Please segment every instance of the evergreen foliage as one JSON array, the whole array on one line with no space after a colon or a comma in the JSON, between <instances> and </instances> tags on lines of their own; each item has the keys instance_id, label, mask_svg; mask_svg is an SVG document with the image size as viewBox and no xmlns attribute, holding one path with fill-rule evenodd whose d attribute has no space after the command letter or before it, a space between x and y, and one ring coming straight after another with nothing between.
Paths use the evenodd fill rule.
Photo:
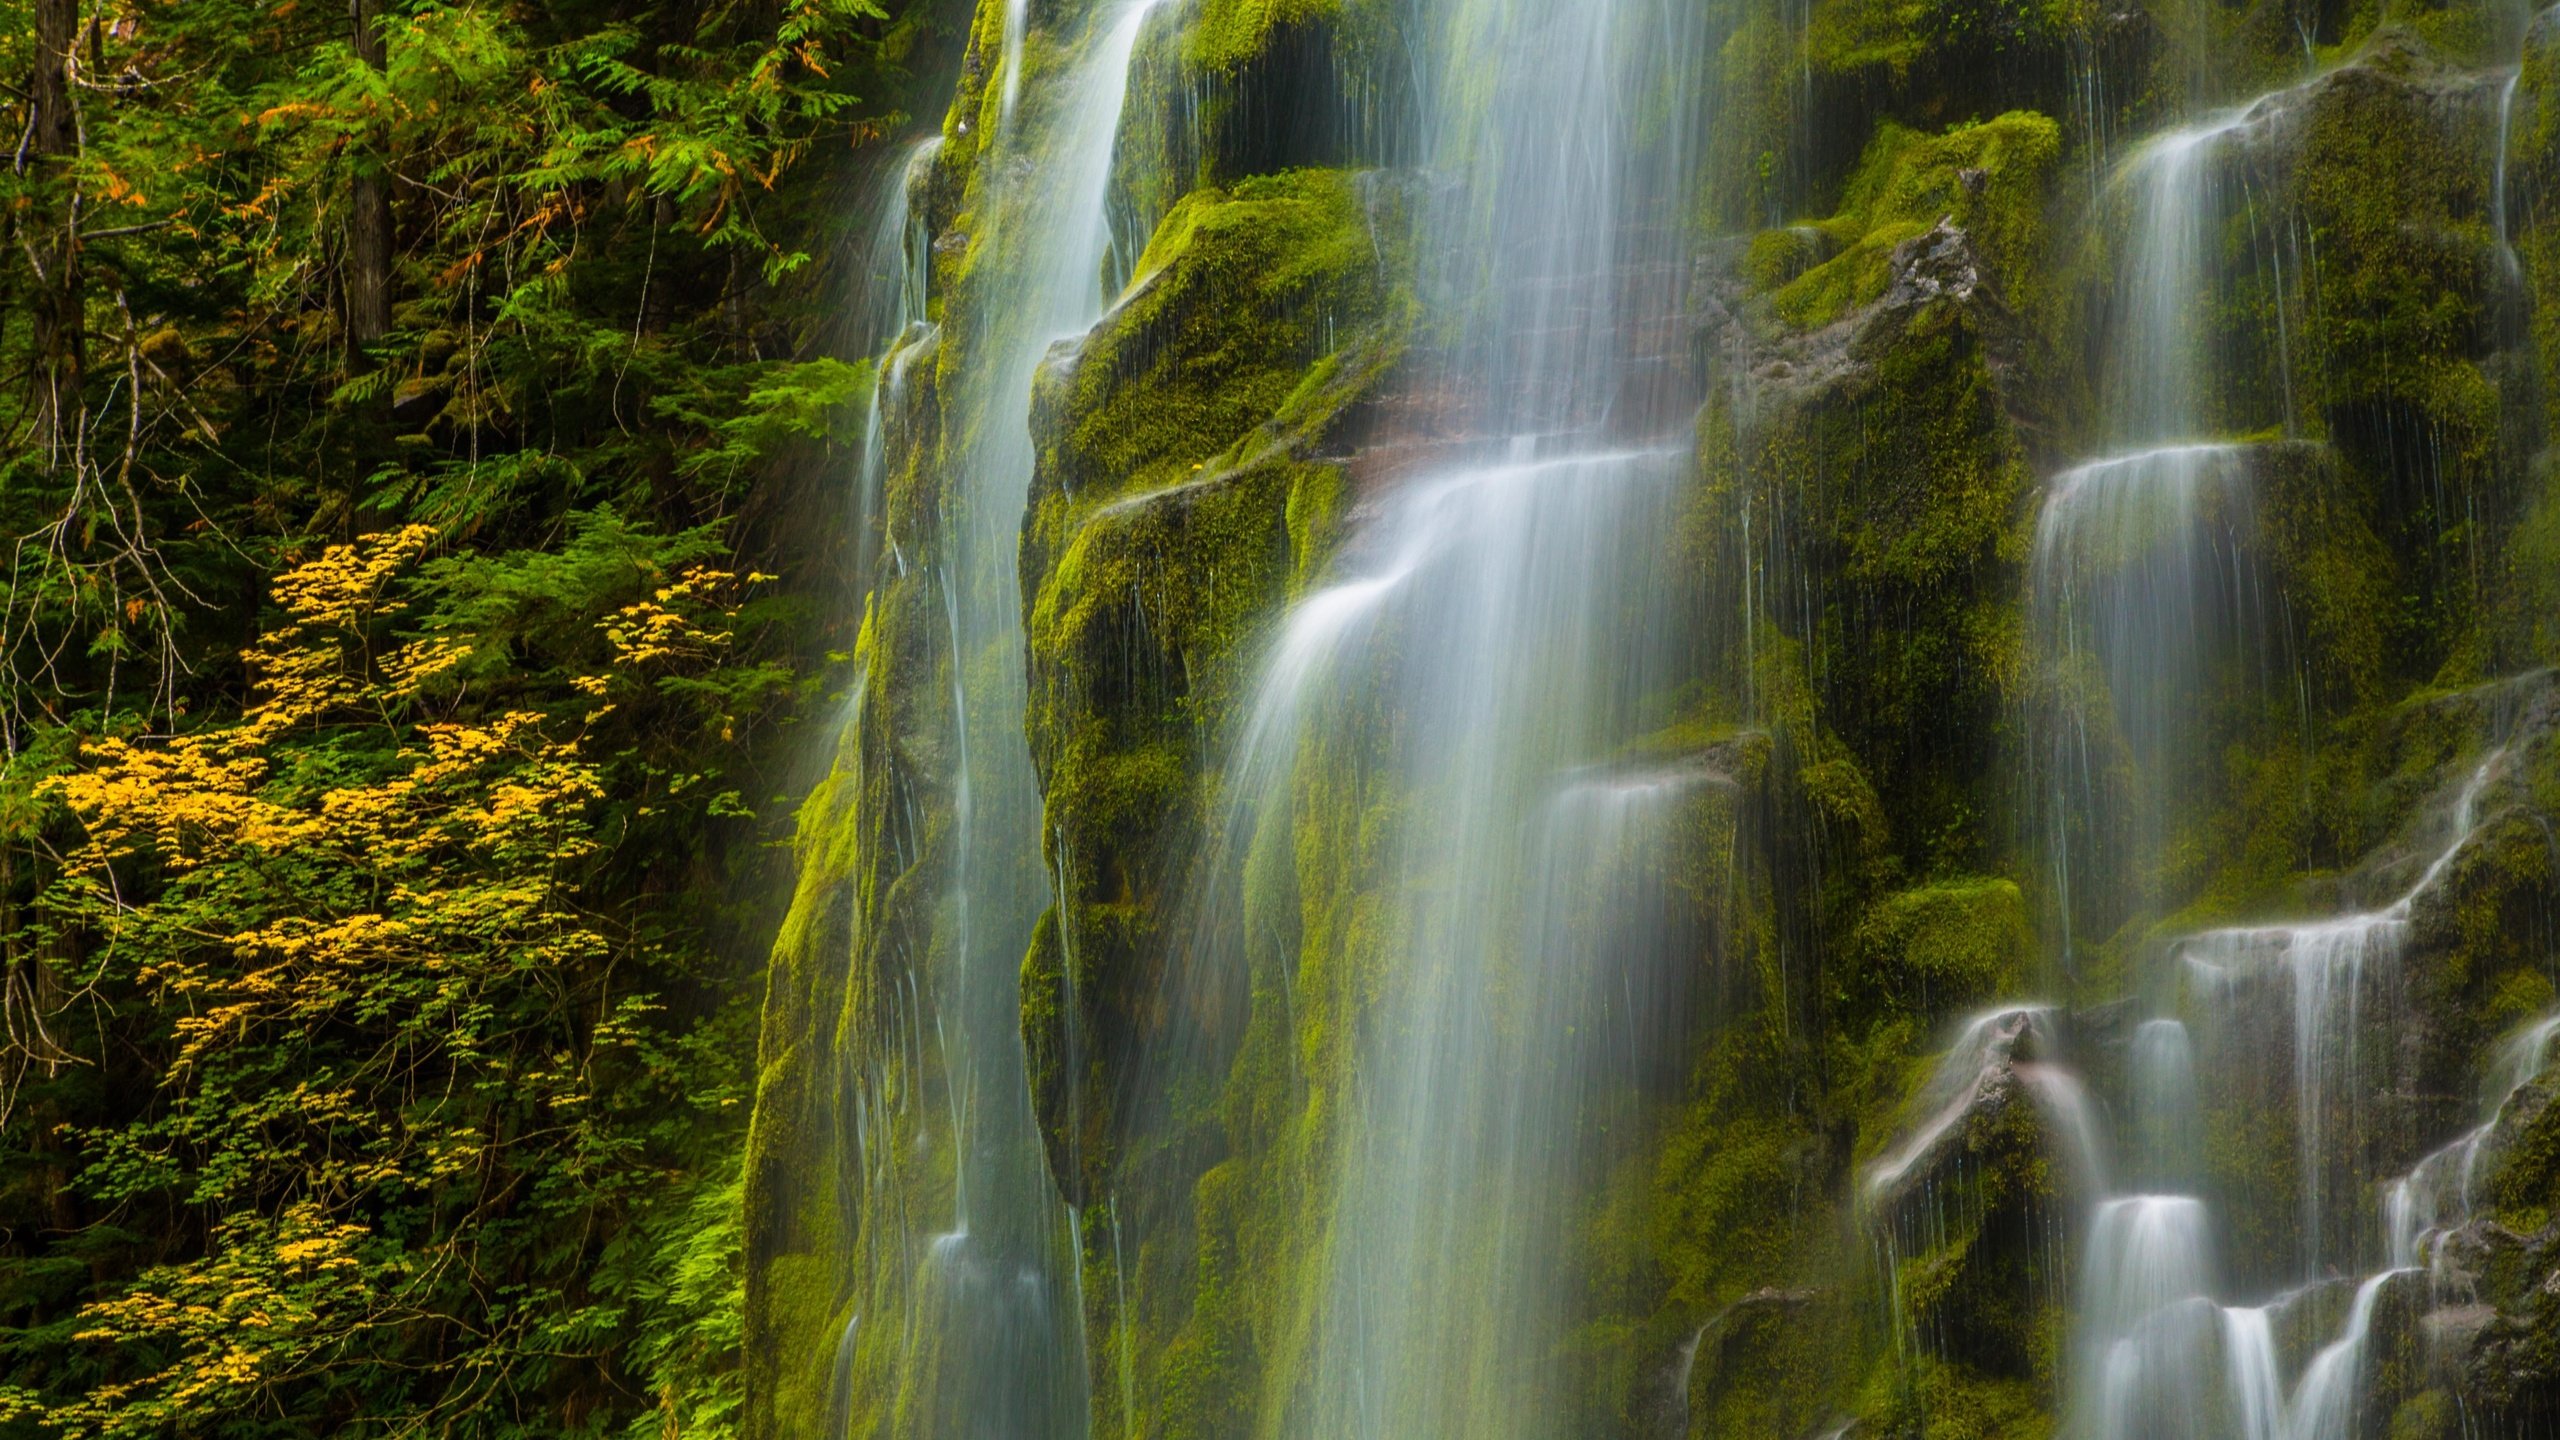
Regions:
<instances>
[{"instance_id":1,"label":"evergreen foliage","mask_svg":"<svg viewBox=\"0 0 2560 1440\"><path fill-rule=\"evenodd\" d=\"M954 25L923 0L457 3L423 0L12 0L0 5L0 249L0 1226L0 1436L728 1433L739 1403L739 1198L770 841L788 816L781 759L831 643L822 586L764 581L834 572L839 535L792 512L843 466L870 377L839 303L867 282L831 242L933 73Z\"/></svg>"}]
</instances>

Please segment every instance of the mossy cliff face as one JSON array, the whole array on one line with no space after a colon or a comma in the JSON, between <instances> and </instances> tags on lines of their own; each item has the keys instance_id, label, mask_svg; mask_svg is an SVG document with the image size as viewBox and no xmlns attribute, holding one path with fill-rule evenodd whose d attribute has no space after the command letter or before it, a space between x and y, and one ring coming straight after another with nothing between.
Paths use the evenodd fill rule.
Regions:
<instances>
[{"instance_id":1,"label":"mossy cliff face","mask_svg":"<svg viewBox=\"0 0 2560 1440\"><path fill-rule=\"evenodd\" d=\"M1162 1104L1132 1082L1131 1058L1199 1028L1233 1047L1238 995L1183 990L1186 938L1175 931L1191 860L1211 836L1204 765L1238 708L1257 638L1331 540L1329 517L1346 482L1337 460L1347 414L1402 352L1409 321L1398 278L1410 265L1400 196L1373 176L1303 169L1187 194L1151 238L1126 297L1094 332L1051 353L1033 416L1043 451L1021 545L1032 682L1030 737L1046 800L1045 838L1063 900L1036 935L1023 977L1034 1092L1058 1176L1078 1200L1106 1195L1134 1107ZM1166 1013L1177 991L1193 1013Z\"/></svg>"},{"instance_id":2,"label":"mossy cliff face","mask_svg":"<svg viewBox=\"0 0 2560 1440\"><path fill-rule=\"evenodd\" d=\"M798 884L768 972L756 1108L749 1144L748 1256L752 1265L745 1352L749 1358L750 1428L769 1435L821 1433L845 1422L836 1347L853 1315L890 1313L907 1298L906 1234L891 1209L947 1197L948 1173L892 1186L886 1164L922 1148L943 1078L929 1061L916 978L929 951L953 839L945 778L953 773L946 646L936 643L942 607L921 571L883 583L868 601L842 739L800 814ZM937 414L931 341L903 357L908 385L883 407L898 458L886 524L919 544L912 526Z\"/></svg>"},{"instance_id":3,"label":"mossy cliff face","mask_svg":"<svg viewBox=\"0 0 2560 1440\"><path fill-rule=\"evenodd\" d=\"M2560 331L2560 38L2536 25L2510 91L2513 18L2485 6L1750 3L1717 9L1708 151L1672 212L1691 226L1687 309L1659 318L1696 400L1691 461L1665 521L1684 618L1656 733L1608 765L1696 781L1641 862L1644 903L1678 913L1661 1053L1593 1102L1597 1180L1565 1224L1571 1294L1546 1397L1576 1435L2045 1437L2069 1430L2081 1254L2098 1183L2055 1076L2084 1081L2101 1144L2124 1139L2139 1020L2196 996L2182 948L2223 926L2360 912L2417 886L2390 964L2364 973L2354 1045L2370 1092L2302 1152L2285 988L2232 999L2221 1019L2258 1049L2197 1104L2198 1192L2216 1208L2226 1271L2256 1293L2291 1284L2307 1184L2345 1185L2327 1220L2347 1245L2379 1233L2384 1184L2478 1123L2483 1056L2558 1005L2560 734L2560 481L2544 450ZM1031 384L1035 470L1018 540L1027 744L1051 906L1017 938L1029 1106L1057 1197L1075 1207L1091 1433L1160 1439L1303 1434L1325 1349L1341 1145L1392 949L1381 882L1412 800L1374 782L1394 715L1303 741L1277 822L1239 824L1222 778L1278 627L1458 421L1435 406L1436 330L1417 298L1417 221L1441 180L1413 169L1410 8L1358 0L1184 0L1159 7L1139 42L1111 187L1113 308L1051 350ZM869 601L840 750L803 811L801 887L772 964L751 1172L750 1429L761 1436L934 1434L931 1308L914 1257L952 1211L951 1079L931 1028L955 833L950 619L939 580L973 336L997 266L981 143L1001 122L1003 0L987 0L921 201L933 231L934 319L885 362L884 576ZM2060 475L2107 445L2106 383L2133 223L2116 169L2138 136L2272 90L2209 145L2198 440L2234 453L2219 562L2245 597L2195 684L2193 755L2124 882L2066 918L2029 789L2058 684L2031 634L2029 566ZM2560 1100L2546 1075L2487 1118L2470 1217L2445 1227L2434 1284L2394 1282L2377 1307L2360 1434L2522 1436L2560 1407ZM2353 1286L2311 1286L2278 1335L2289 1376L2335 1331ZM1078 5L1033 3L1022 105L1063 72ZM2152 784L2093 726L2093 795ZM2447 796L2494 756L2461 846L2440 853Z\"/></svg>"}]
</instances>

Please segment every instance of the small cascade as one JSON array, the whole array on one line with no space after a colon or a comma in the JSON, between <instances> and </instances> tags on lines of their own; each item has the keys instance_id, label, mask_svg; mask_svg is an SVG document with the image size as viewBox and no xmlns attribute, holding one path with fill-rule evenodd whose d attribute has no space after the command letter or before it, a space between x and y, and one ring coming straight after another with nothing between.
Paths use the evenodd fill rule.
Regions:
<instances>
[{"instance_id":1,"label":"small cascade","mask_svg":"<svg viewBox=\"0 0 2560 1440\"><path fill-rule=\"evenodd\" d=\"M2107 386L2112 434L2121 444L2142 445L2187 440L2201 430L2213 375L2200 321L2212 276L2209 233L2218 211L2213 167L2221 141L2253 119L2254 108L2226 112L2151 140L2131 155L2115 180L2120 202L2133 210L2118 298L2117 344Z\"/></svg>"},{"instance_id":2,"label":"small cascade","mask_svg":"<svg viewBox=\"0 0 2560 1440\"><path fill-rule=\"evenodd\" d=\"M2186 937L2175 952L2201 994L2226 1011L2245 1009L2249 996L2272 980L2290 988L2289 1029L2280 1038L2291 1058L2291 1088L2299 1179L2300 1268L2307 1278L2331 1258L2334 1157L2363 1150L2364 1098L2371 1088L2364 1075L2362 1037L2368 993L2396 979L2413 907L2451 864L2476 827L2478 798L2501 771L2503 752L2495 752L2470 771L2443 817L2444 838L2410 886L2384 907L2310 922L2232 927Z\"/></svg>"},{"instance_id":3,"label":"small cascade","mask_svg":"<svg viewBox=\"0 0 2560 1440\"><path fill-rule=\"evenodd\" d=\"M2225 1377L2235 1435L2238 1440L2281 1440L2285 1401L2269 1307L2229 1307L2222 1310Z\"/></svg>"},{"instance_id":4,"label":"small cascade","mask_svg":"<svg viewBox=\"0 0 2560 1440\"><path fill-rule=\"evenodd\" d=\"M918 195L944 148L944 137L934 133L907 143L887 156L874 183L879 191L873 228L862 250L859 306L854 313L856 328L850 349L875 356L926 317L931 263L928 221L917 207Z\"/></svg>"},{"instance_id":5,"label":"small cascade","mask_svg":"<svg viewBox=\"0 0 2560 1440\"><path fill-rule=\"evenodd\" d=\"M2291 988L2289 1050L2291 1054L2296 1146L2300 1168L2300 1262L2303 1274L2315 1274L2323 1256L2331 1147L2342 1142L2359 1146L2360 1100L2367 1090L2361 1068L2362 1007L2373 980L2397 964L2406 921L2399 913L2377 912L2308 924L2236 928L2190 938L2181 945L2182 958L2208 992L2233 993L2266 976L2280 976Z\"/></svg>"},{"instance_id":6,"label":"small cascade","mask_svg":"<svg viewBox=\"0 0 2560 1440\"><path fill-rule=\"evenodd\" d=\"M1583 705L1612 693L1610 619L1645 582L1641 565L1620 574L1630 590L1585 591L1580 556L1642 553L1686 458L1674 451L1631 451L1521 459L1409 485L1370 522L1373 566L1305 598L1274 647L1229 775L1234 856L1252 848L1256 821L1288 819L1292 790L1310 782L1366 788L1391 775L1434 823L1396 838L1401 864L1432 883L1399 897L1392 987L1377 1000L1379 1045L1361 1055L1368 1102L1342 1138L1333 1259L1312 1306L1347 1320L1322 1331L1315 1360L1315 1433L1537 1434L1565 1312L1557 1241L1608 1094L1661 1062L1665 1021L1689 1008L1681 988L1697 979L1659 867L1700 794L1722 782L1705 768L1590 768L1632 717ZM1305 774L1305 758L1375 744L1355 727L1381 698L1405 708L1412 731L1345 775ZM1300 970L1293 978L1299 1007L1341 1007L1346 976ZM1487 1365L1509 1354L1506 1379L1454 1391L1429 1377Z\"/></svg>"},{"instance_id":7,"label":"small cascade","mask_svg":"<svg viewBox=\"0 0 2560 1440\"><path fill-rule=\"evenodd\" d=\"M2479 1167L2512 1100L2549 1068L2555 1041L2560 1038L2560 1013L2535 1021L2505 1039L2493 1054L2483 1091L2484 1117L2478 1125L2429 1155L2387 1188L2384 1205L2390 1264L2401 1269L2425 1264L2427 1242L2441 1230L2469 1221L2474 1212Z\"/></svg>"},{"instance_id":8,"label":"small cascade","mask_svg":"<svg viewBox=\"0 0 2560 1440\"><path fill-rule=\"evenodd\" d=\"M2343 1217L2328 1212L2348 1199L2331 1185L2335 1151L2352 1140L2374 1078L2361 1071L2362 1007L2395 965L2416 905L2450 868L2479 825L2482 795L2508 768L2501 748L2462 771L2460 782L2418 818L2388 904L2317 921L2213 930L2176 941L2170 957L2190 1002L2204 1007L2202 1046L2187 1021L2163 1014L2136 1023L2125 1043L2124 1074L2132 1173L2150 1183L2193 1184L2203 1179L2199 1088L2209 1074L2218 1086L2267 1055L2288 1066L2301 1180L2298 1269L2307 1285L2270 1304L2229 1304L2215 1254L2213 1210L2201 1195L2163 1192L2111 1196L2090 1213L2074 1321L2069 1415L2074 1434L2096 1440L2181 1436L2277 1440L2348 1440L2355 1432L2376 1308L2390 1284L2422 1263L2426 1236L2468 1211L2468 1176L2507 1102L2541 1075L2560 1036L2560 1015L2539 1020L2505 1039L2485 1069L2482 1125L2430 1155L2383 1196L2383 1267L2359 1280L2339 1329L2313 1353L2287 1388L2275 1337L2278 1312L2317 1292L2335 1293L2328 1278L2357 1256L2332 1244ZM2284 986L2288 996L2262 1008L2280 1018L2280 1032L2266 1037L2245 1024L2251 995Z\"/></svg>"},{"instance_id":9,"label":"small cascade","mask_svg":"<svg viewBox=\"0 0 2560 1440\"><path fill-rule=\"evenodd\" d=\"M2139 1182L2154 1184L2194 1184L2193 1161L2202 1144L2202 1125L2197 1094L2193 1048L2187 1027L2175 1018L2159 1017L2143 1021L2135 1031L2129 1059L2132 1123L2132 1167Z\"/></svg>"},{"instance_id":10,"label":"small cascade","mask_svg":"<svg viewBox=\"0 0 2560 1440\"><path fill-rule=\"evenodd\" d=\"M884 547L881 531L891 421L903 419L909 371L919 355L928 354L937 333L927 322L930 238L925 219L916 209L915 198L943 147L942 136L932 135L908 144L883 166L877 222L866 250L857 336L861 352L879 356L866 405L850 516L855 551L849 577L852 595L870 593Z\"/></svg>"},{"instance_id":11,"label":"small cascade","mask_svg":"<svg viewBox=\"0 0 2560 1440\"><path fill-rule=\"evenodd\" d=\"M2230 414L2248 390L2228 371L2224 231L2235 208L2248 202L2233 161L2238 142L2275 124L2293 91L2280 90L2153 138L2125 157L2099 201L2117 264L2102 307L2106 346L2098 385L2104 406L2091 434L2103 452L2052 477L2037 524L2027 592L2030 655L2036 667L2025 806L2051 891L2066 965L2077 965L2083 937L2109 934L2134 913L2159 900L2176 834L2198 795L2214 785L2212 724L2225 696L2275 675L2281 606L2262 570L2255 478L2274 447L2211 438L2286 418Z\"/></svg>"},{"instance_id":12,"label":"small cascade","mask_svg":"<svg viewBox=\"0 0 2560 1440\"><path fill-rule=\"evenodd\" d=\"M1962 1121L2011 1073L2013 1059L2056 1047L2056 1009L2045 1004L2020 1004L1980 1013L1966 1020L1911 1104L1914 1112L1922 1117L1903 1143L1869 1167L1861 1181L1863 1195L1871 1205L1900 1190L1957 1130Z\"/></svg>"},{"instance_id":13,"label":"small cascade","mask_svg":"<svg viewBox=\"0 0 2560 1440\"><path fill-rule=\"evenodd\" d=\"M1002 47L999 122L999 133L1011 130L1020 97L1022 80L1027 60L1026 49L1030 0L1004 0L1001 42Z\"/></svg>"},{"instance_id":14,"label":"small cascade","mask_svg":"<svg viewBox=\"0 0 2560 1440\"><path fill-rule=\"evenodd\" d=\"M2355 1412L2362 1398L2361 1385L2374 1310L2385 1287L2405 1271L2391 1269L2372 1275L2360 1285L2353 1300L2343 1332L2314 1356L2295 1390L2281 1432L2285 1440L2338 1440L2353 1434Z\"/></svg>"},{"instance_id":15,"label":"small cascade","mask_svg":"<svg viewBox=\"0 0 2560 1440\"><path fill-rule=\"evenodd\" d=\"M2244 610L2250 579L2246 554L2249 449L2231 445L2181 444L2138 451L2084 464L2055 477L2039 519L2030 568L2030 625L2038 651L2065 693L2049 762L2069 793L2055 798L2055 815L2068 814L2092 793L2136 804L2141 779L2174 776L2187 757L2177 753L2179 741L2192 735L2208 668ZM2117 786L2101 788L2091 773L2109 767L2130 771Z\"/></svg>"},{"instance_id":16,"label":"small cascade","mask_svg":"<svg viewBox=\"0 0 2560 1440\"><path fill-rule=\"evenodd\" d=\"M1688 913L1676 872L1695 847L1686 839L1708 791L1731 791L1731 780L1700 763L1632 768L1605 766L1564 777L1535 825L1535 848L1527 868L1531 897L1524 908L1540 925L1533 949L1551 967L1544 1004L1593 1049L1594 1060L1632 1086L1658 1077L1677 1084L1684 1017L1694 1013L1713 979L1674 957L1719 952L1716 937L1701 928L1712 918Z\"/></svg>"},{"instance_id":17,"label":"small cascade","mask_svg":"<svg viewBox=\"0 0 2560 1440\"><path fill-rule=\"evenodd\" d=\"M2159 1435L2200 1436L2213 1432L2205 1408L2220 1390L2212 1382L2221 1327L2219 1311L2209 1298L2214 1286L2208 1213L2202 1201L2182 1195L2137 1195L2103 1201L2092 1219L2083 1262L2077 1318L2081 1339L2074 1358L2082 1383L2075 1421L2094 1440L2128 1440Z\"/></svg>"},{"instance_id":18,"label":"small cascade","mask_svg":"<svg viewBox=\"0 0 2560 1440\"><path fill-rule=\"evenodd\" d=\"M2385 1269L2360 1282L2339 1333L2313 1356L2288 1394L2283 1382L2274 1335L2274 1306L2227 1306L2213 1299L2219 1283L2212 1258L2209 1210L2201 1200L2188 1196L2142 1195L2108 1200L2095 1211L2084 1258L2073 1361L2072 1433L2095 1440L2148 1440L2162 1436L2214 1440L2345 1440L2352 1435L2376 1304L2385 1288L2407 1270Z\"/></svg>"},{"instance_id":19,"label":"small cascade","mask_svg":"<svg viewBox=\"0 0 2560 1440\"><path fill-rule=\"evenodd\" d=\"M2520 61L2501 86L2497 111L2495 156L2490 204L2492 226L2503 280L2510 288L2522 283L2522 266L2511 238L2509 208L2509 165L2514 101L2524 71Z\"/></svg>"}]
</instances>

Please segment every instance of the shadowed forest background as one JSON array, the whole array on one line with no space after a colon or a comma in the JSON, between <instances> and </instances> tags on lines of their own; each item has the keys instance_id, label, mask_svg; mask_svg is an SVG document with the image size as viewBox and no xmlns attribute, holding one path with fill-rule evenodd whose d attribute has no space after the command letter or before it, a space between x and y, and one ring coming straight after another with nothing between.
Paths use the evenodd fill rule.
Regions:
<instances>
[{"instance_id":1,"label":"shadowed forest background","mask_svg":"<svg viewBox=\"0 0 2560 1440\"><path fill-rule=\"evenodd\" d=\"M861 241L843 222L890 136L940 103L915 77L949 71L954 26L902 0L444 5L332 0L11 0L0 17L0 907L0 1435L723 1434L738 1403L739 1165L790 760L831 650L851 646L837 595L841 448L868 384Z\"/></svg>"}]
</instances>

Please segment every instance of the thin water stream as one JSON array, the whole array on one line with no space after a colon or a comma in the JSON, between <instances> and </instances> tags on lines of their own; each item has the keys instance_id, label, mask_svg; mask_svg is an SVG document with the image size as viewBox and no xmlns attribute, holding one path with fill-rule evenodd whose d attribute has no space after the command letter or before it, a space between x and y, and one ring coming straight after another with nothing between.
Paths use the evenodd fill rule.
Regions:
<instances>
[{"instance_id":1,"label":"thin water stream","mask_svg":"<svg viewBox=\"0 0 2560 1440\"><path fill-rule=\"evenodd\" d=\"M944 615L950 735L951 864L935 942L940 958L913 999L915 1064L923 1068L928 1032L947 1107L949 1214L917 1222L934 1231L911 1252L915 1275L895 1361L900 1433L1068 1440L1088 1433L1090 1402L1075 1221L1050 1179L1025 1080L1017 974L1023 941L1050 890L1040 855L1040 808L1021 726L1024 702L1017 536L1034 464L1029 427L1032 374L1055 339L1081 332L1104 310L1105 196L1132 54L1154 0L1106 0L1042 40L1058 58L1054 79L1034 92L1021 88L1027 7L1008 7L1003 126L990 137L971 304L943 322L961 333L968 361L943 382L943 463L951 469L932 583ZM897 415L911 366L929 359L942 337L901 302L901 329L883 361L878 407ZM878 425L861 459L863 495L876 497L884 462ZM901 211L902 294L911 294L926 260L904 237ZM903 575L910 565L901 537L884 536L887 563ZM859 1317L847 1326L842 1351L854 1354ZM933 162L931 141L910 159L919 168Z\"/></svg>"},{"instance_id":2,"label":"thin water stream","mask_svg":"<svg viewBox=\"0 0 2560 1440\"><path fill-rule=\"evenodd\" d=\"M2304 920L2217 927L2170 940L2165 970L2134 985L2149 1008L2121 1042L2120 1144L2105 1145L2127 1190L2105 1195L2088 1214L2067 1351L2065 1426L2083 1440L2238 1437L2242 1440L2346 1440L2359 1433L2376 1312L2394 1285L2416 1283L2435 1237L2472 1217L2476 1169L2509 1101L2544 1071L2559 1024L2543 1020L2513 1035L2491 1059L2477 1125L2380 1186L2366 1160L2382 1142L2370 1108L2392 1062L2376 1045L2418 910L2458 863L2511 765L2504 748L2463 764L2407 829L2408 865L2372 882L2383 902ZM2126 918L2164 909L2160 875L2182 822L2190 822L2234 664L2269 626L2255 545L2258 467L2265 447L2221 441L2223 362L2211 330L2229 151L2282 109L2281 92L2156 138L2126 159L2107 197L2122 226L2101 435L2119 451L2065 470L2049 483L2028 574L2030 636L2048 698L2037 711L2030 798L2069 964ZM2287 1257L2218 1254L2230 1217L2206 1150L2207 1114L2274 1100L2292 1147ZM1885 1187L1963 1117L1972 1095L2025 1068L1985 1048L1977 1019L1940 1061L1945 1100L1909 1142L1870 1172L1870 1188ZM2504 166L2512 80L2500 96L2494 228L2506 264ZM2284 1364L2278 1335L2300 1333L2327 1314L2335 1329ZM2058 1151L2082 1147L2047 1113Z\"/></svg>"}]
</instances>

